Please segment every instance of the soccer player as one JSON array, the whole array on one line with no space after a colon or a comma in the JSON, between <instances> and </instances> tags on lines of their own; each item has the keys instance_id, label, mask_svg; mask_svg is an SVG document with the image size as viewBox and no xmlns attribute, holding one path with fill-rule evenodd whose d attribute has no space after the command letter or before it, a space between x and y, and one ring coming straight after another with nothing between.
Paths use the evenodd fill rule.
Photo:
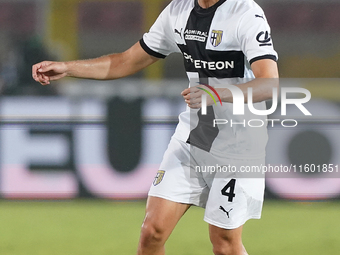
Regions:
<instances>
[{"instance_id":1,"label":"soccer player","mask_svg":"<svg viewBox=\"0 0 340 255\"><path fill-rule=\"evenodd\" d=\"M142 255L165 254L164 245L178 221L192 204L206 208L204 220L209 223L209 231L214 254L242 255L247 254L242 243L242 228L247 219L260 218L263 203L264 185L264 178L241 178L229 173L215 173L203 171L195 171L197 167L211 165L228 166L257 165L264 164L264 155L267 138L265 128L255 129L245 125L245 121L252 117L247 110L242 117L233 115L231 90L217 86L225 84L237 85L247 99L248 87L252 88L253 102L257 109L265 109L264 101L272 97L272 88L265 82L260 82L262 78L278 78L277 63L277 55L273 48L269 26L262 9L252 0L173 0L160 15L148 33L138 42L125 52L100 57L95 59L66 62L56 62L44 61L33 66L33 78L44 86L65 76L102 80L122 78L137 72L174 52L179 52L183 54L187 74L191 82L191 87L183 91L182 95L188 106L187 110L180 115L178 126L166 152L148 196L145 218L142 227L140 240L137 254ZM209 85L214 85L223 104L210 106L214 103L208 96L206 114L201 111L203 90L210 91L215 89ZM213 119L222 118L230 121L234 120L235 125L213 125Z\"/></svg>"}]
</instances>

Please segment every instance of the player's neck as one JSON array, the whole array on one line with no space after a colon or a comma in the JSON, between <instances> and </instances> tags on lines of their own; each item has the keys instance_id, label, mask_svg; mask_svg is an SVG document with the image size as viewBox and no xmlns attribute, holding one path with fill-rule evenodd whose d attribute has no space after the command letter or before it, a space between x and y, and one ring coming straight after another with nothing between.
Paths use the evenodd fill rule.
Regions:
<instances>
[{"instance_id":1,"label":"player's neck","mask_svg":"<svg viewBox=\"0 0 340 255\"><path fill-rule=\"evenodd\" d=\"M203 8L208 8L212 6L218 2L220 1L218 0L198 0L198 4Z\"/></svg>"}]
</instances>

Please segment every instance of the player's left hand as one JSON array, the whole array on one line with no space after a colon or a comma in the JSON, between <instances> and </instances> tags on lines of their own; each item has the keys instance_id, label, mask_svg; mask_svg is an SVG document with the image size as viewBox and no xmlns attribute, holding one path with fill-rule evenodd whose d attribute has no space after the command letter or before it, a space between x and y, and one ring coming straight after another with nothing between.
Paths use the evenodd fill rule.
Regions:
<instances>
[{"instance_id":1,"label":"player's left hand","mask_svg":"<svg viewBox=\"0 0 340 255\"><path fill-rule=\"evenodd\" d=\"M203 88L208 89L203 85L199 85L197 86L188 88L181 92L181 94L183 97L188 106L193 109L197 109L201 108L202 104L202 94L207 93L202 90L198 88ZM213 105L214 103L213 99L209 96L207 98L207 106Z\"/></svg>"}]
</instances>

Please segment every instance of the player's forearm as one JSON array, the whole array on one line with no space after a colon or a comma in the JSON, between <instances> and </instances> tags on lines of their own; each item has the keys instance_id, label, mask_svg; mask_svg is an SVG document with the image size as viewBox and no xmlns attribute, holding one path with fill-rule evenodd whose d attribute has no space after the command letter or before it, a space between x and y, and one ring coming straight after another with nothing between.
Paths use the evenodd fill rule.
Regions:
<instances>
[{"instance_id":1,"label":"player's forearm","mask_svg":"<svg viewBox=\"0 0 340 255\"><path fill-rule=\"evenodd\" d=\"M248 103L248 98L249 88L252 88L252 98L254 103L272 99L273 95L273 88L279 89L279 76L276 62L266 59L257 61L252 64L252 69L256 78L252 81L246 82L243 84L238 84L237 86L243 93L245 102ZM229 89L222 89L220 93L221 93L221 97L222 101L227 102L233 102L233 97Z\"/></svg>"},{"instance_id":2,"label":"player's forearm","mask_svg":"<svg viewBox=\"0 0 340 255\"><path fill-rule=\"evenodd\" d=\"M148 54L143 50L138 42L133 46L125 52L116 54L112 54L94 59L69 62L66 62L68 69L67 75L72 77L92 79L103 80L116 79L128 76L133 74L137 72L158 61L158 59Z\"/></svg>"},{"instance_id":3,"label":"player's forearm","mask_svg":"<svg viewBox=\"0 0 340 255\"><path fill-rule=\"evenodd\" d=\"M93 59L86 60L82 60L66 62L65 63L67 67L67 76L71 77L91 79L102 80L115 79L123 77L129 75L128 68L121 68L124 66L123 53L113 54Z\"/></svg>"},{"instance_id":4,"label":"player's forearm","mask_svg":"<svg viewBox=\"0 0 340 255\"><path fill-rule=\"evenodd\" d=\"M279 84L279 79L275 78L258 78L254 80L246 83L237 85L237 86L242 92L244 96L244 100L246 104L248 101L249 88L252 88L252 94L251 94L253 101L253 103L261 102L263 101L272 99L273 95L273 89L276 88L278 92ZM233 96L230 90L225 88L221 89L220 89L219 93L221 94L221 100L224 102L233 102Z\"/></svg>"}]
</instances>

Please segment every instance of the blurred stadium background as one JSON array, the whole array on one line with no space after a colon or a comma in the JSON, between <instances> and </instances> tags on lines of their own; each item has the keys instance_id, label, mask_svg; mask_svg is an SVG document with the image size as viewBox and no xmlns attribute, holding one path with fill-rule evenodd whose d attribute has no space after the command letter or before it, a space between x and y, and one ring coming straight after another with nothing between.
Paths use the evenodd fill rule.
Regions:
<instances>
[{"instance_id":1,"label":"blurred stadium background","mask_svg":"<svg viewBox=\"0 0 340 255\"><path fill-rule=\"evenodd\" d=\"M142 37L169 1L153 0L0 0L0 226L0 254L134 254L144 213L146 195L176 124L178 115L185 107L179 94L187 85L181 55L173 55L142 72L123 80L102 82L68 79L44 87L37 84L31 78L31 64L44 60L69 60L93 57L126 50ZM306 120L291 110L289 118L298 118L300 123L297 128L286 130L276 126L270 129L270 141L268 145L268 164L340 164L340 0L259 0L272 27L272 37L280 57L279 66L283 84L290 86L303 86L312 92L312 101L308 104L314 116ZM339 212L340 178L321 178L317 175L296 174L287 178L267 178L266 200L262 220L250 222L245 228L244 240L250 254L338 254L340 249ZM175 231L168 244L169 254L211 254L206 224L202 220L204 211L194 207L188 213Z\"/></svg>"}]
</instances>

